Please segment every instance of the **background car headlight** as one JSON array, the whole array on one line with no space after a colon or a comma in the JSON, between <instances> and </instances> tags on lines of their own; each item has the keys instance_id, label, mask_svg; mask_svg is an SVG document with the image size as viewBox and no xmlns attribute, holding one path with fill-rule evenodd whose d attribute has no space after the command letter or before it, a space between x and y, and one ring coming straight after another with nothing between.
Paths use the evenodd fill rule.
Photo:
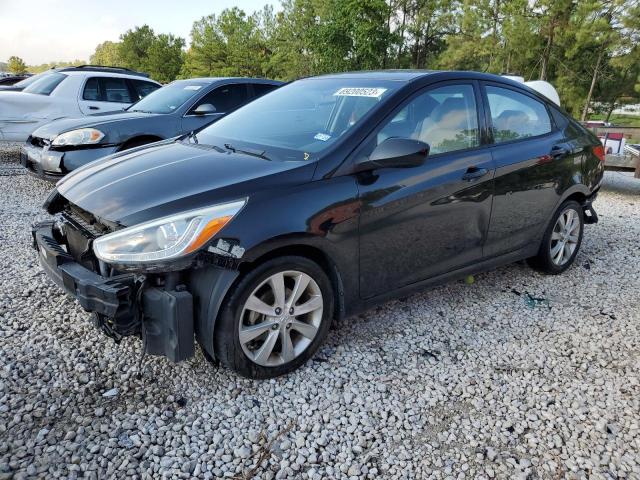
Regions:
<instances>
[{"instance_id":1,"label":"background car headlight","mask_svg":"<svg viewBox=\"0 0 640 480\"><path fill-rule=\"evenodd\" d=\"M100 237L94 241L93 248L97 257L107 263L126 264L140 264L171 260L187 255L199 249L223 228L242 208L246 203L246 199L191 211L159 219L134 226Z\"/></svg>"},{"instance_id":2,"label":"background car headlight","mask_svg":"<svg viewBox=\"0 0 640 480\"><path fill-rule=\"evenodd\" d=\"M104 138L104 133L99 130L91 128L83 128L76 130L70 131L57 136L53 141L51 145L58 146L71 146L87 144L96 144Z\"/></svg>"}]
</instances>

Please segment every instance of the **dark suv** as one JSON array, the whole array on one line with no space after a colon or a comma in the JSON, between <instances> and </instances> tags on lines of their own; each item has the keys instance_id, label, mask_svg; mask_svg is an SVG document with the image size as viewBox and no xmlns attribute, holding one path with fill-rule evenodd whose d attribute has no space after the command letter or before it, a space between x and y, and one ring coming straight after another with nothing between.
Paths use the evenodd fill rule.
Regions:
<instances>
[{"instance_id":1,"label":"dark suv","mask_svg":"<svg viewBox=\"0 0 640 480\"><path fill-rule=\"evenodd\" d=\"M195 339L209 356L246 377L264 378L287 373L308 360L327 334L331 319L350 316L379 302L449 280L525 258L540 271L557 275L573 263L581 244L584 224L598 221L592 205L603 176L603 150L599 140L541 94L506 78L481 73L391 71L331 75L295 81L241 108L192 136L123 154L83 167L60 181L45 205L59 220L34 226L34 243L45 271L86 309L95 312L95 323L110 336L141 335L148 353L165 355L176 362L193 356Z\"/></svg>"}]
</instances>

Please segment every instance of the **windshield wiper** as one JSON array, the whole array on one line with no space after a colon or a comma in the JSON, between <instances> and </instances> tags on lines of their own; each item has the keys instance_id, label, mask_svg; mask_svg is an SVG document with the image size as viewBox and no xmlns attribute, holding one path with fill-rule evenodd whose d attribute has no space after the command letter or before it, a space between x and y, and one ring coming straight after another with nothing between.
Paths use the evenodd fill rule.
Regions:
<instances>
[{"instance_id":1,"label":"windshield wiper","mask_svg":"<svg viewBox=\"0 0 640 480\"><path fill-rule=\"evenodd\" d=\"M133 109L129 111L136 112L151 114L155 112L153 112L144 110L137 109Z\"/></svg>"},{"instance_id":2,"label":"windshield wiper","mask_svg":"<svg viewBox=\"0 0 640 480\"><path fill-rule=\"evenodd\" d=\"M235 147L229 143L224 143L224 147L234 153L240 153L256 157L261 158L265 160L272 160L266 155L266 151L253 150L245 149L240 149Z\"/></svg>"},{"instance_id":3,"label":"windshield wiper","mask_svg":"<svg viewBox=\"0 0 640 480\"><path fill-rule=\"evenodd\" d=\"M196 133L195 131L191 131L187 136L188 141L189 140L193 140L194 143L197 144L199 143L197 137Z\"/></svg>"}]
</instances>

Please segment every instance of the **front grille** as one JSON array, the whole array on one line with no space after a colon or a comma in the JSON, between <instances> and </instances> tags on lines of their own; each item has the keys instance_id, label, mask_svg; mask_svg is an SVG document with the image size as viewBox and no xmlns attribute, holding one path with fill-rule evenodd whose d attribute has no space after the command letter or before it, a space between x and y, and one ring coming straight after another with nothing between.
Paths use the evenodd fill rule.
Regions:
<instances>
[{"instance_id":1,"label":"front grille","mask_svg":"<svg viewBox=\"0 0 640 480\"><path fill-rule=\"evenodd\" d=\"M72 204L67 204L62 212L66 242L70 254L78 263L95 272L99 272L99 266L98 261L93 252L92 246L93 240L112 231L110 227L98 221L95 216L87 212Z\"/></svg>"},{"instance_id":2,"label":"front grille","mask_svg":"<svg viewBox=\"0 0 640 480\"><path fill-rule=\"evenodd\" d=\"M86 236L92 239L102 236L113 231L110 227L98 221L95 216L73 205L68 204L62 214L65 219L66 220L71 223Z\"/></svg>"}]
</instances>

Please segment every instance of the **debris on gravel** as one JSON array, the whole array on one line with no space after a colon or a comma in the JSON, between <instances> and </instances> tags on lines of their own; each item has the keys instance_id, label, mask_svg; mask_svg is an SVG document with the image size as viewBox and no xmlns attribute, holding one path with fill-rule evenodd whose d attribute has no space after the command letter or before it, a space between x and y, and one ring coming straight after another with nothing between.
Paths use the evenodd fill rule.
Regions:
<instances>
[{"instance_id":1,"label":"debris on gravel","mask_svg":"<svg viewBox=\"0 0 640 480\"><path fill-rule=\"evenodd\" d=\"M601 223L588 226L576 264L562 276L544 276L519 263L473 277L475 282L454 282L382 306L338 324L314 359L289 376L267 381L249 381L208 363L202 354L177 366L161 358L147 357L141 379L136 369L142 343L132 338L116 344L92 328L88 314L44 277L30 245L30 224L47 217L41 206L52 186L25 174L17 167L15 150L0 147L0 359L0 478L215 478L315 479L434 478L640 478L640 247L640 181L618 173L608 173L596 206Z\"/></svg>"}]
</instances>

